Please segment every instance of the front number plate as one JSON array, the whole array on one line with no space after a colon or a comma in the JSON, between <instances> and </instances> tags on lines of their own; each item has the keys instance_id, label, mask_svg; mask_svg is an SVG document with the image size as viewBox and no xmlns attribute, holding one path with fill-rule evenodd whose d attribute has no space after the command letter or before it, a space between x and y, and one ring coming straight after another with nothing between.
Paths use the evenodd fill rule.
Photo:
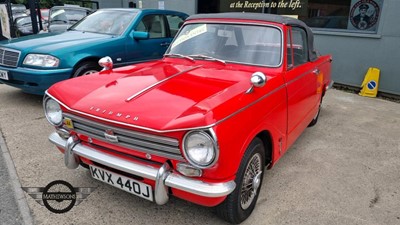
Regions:
<instances>
[{"instance_id":1,"label":"front number plate","mask_svg":"<svg viewBox=\"0 0 400 225\"><path fill-rule=\"evenodd\" d=\"M90 173L93 178L123 190L130 193L148 200L153 202L153 197L152 186L136 180L114 173L92 165L90 165Z\"/></svg>"},{"instance_id":2,"label":"front number plate","mask_svg":"<svg viewBox=\"0 0 400 225\"><path fill-rule=\"evenodd\" d=\"M8 71L0 70L0 79L7 80L9 80L8 75Z\"/></svg>"}]
</instances>

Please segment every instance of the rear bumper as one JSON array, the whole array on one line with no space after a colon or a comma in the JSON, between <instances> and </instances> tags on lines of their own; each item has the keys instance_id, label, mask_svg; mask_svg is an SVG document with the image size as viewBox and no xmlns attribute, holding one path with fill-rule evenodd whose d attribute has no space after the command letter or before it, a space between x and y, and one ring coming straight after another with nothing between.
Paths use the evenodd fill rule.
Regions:
<instances>
[{"instance_id":1,"label":"rear bumper","mask_svg":"<svg viewBox=\"0 0 400 225\"><path fill-rule=\"evenodd\" d=\"M169 198L168 195L168 188L173 188L199 196L209 198L224 197L230 194L235 189L236 185L234 181L230 181L221 183L209 183L182 176L176 173L173 173L167 162L159 168L140 162L135 162L116 157L79 143L76 137L72 136L67 140L62 138L55 132L49 136L50 142L65 150L64 157L66 166L69 168L76 168L79 164L79 156L106 166L131 174L155 181L155 188L154 190L155 202L160 205L167 203Z\"/></svg>"},{"instance_id":2,"label":"rear bumper","mask_svg":"<svg viewBox=\"0 0 400 225\"><path fill-rule=\"evenodd\" d=\"M71 77L72 68L62 69L54 69L46 70L34 69L19 67L15 68L11 68L0 66L0 70L6 71L8 72L9 80L0 80L2 83L18 88L27 93L43 95L45 91L53 84Z\"/></svg>"},{"instance_id":3,"label":"rear bumper","mask_svg":"<svg viewBox=\"0 0 400 225\"><path fill-rule=\"evenodd\" d=\"M327 90L331 89L334 83L334 82L332 79L329 84L326 86L326 90Z\"/></svg>"}]
</instances>

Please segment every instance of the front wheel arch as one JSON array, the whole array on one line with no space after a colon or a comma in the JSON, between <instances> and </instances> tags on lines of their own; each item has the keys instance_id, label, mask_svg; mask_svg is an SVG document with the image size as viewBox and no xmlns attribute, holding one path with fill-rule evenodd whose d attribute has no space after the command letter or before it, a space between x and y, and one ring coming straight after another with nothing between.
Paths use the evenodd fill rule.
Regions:
<instances>
[{"instance_id":1,"label":"front wheel arch","mask_svg":"<svg viewBox=\"0 0 400 225\"><path fill-rule=\"evenodd\" d=\"M273 151L272 138L271 134L267 131L262 131L257 135L258 139L259 137L263 143L265 152L265 166L272 165L273 157Z\"/></svg>"},{"instance_id":2,"label":"front wheel arch","mask_svg":"<svg viewBox=\"0 0 400 225\"><path fill-rule=\"evenodd\" d=\"M86 69L82 67L86 67L90 69L90 70L97 71L97 72L101 70L101 68L99 64L98 63L99 58L88 58L90 59L85 59L78 62L74 67L73 71L71 75L71 78L77 77L82 75L83 70L85 70Z\"/></svg>"}]
</instances>

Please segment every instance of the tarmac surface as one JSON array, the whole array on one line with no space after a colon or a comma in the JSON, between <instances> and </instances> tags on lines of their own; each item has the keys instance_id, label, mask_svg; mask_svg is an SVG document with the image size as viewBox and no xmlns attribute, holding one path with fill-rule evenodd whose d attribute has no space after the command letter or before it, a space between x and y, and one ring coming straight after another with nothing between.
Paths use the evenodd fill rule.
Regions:
<instances>
[{"instance_id":1,"label":"tarmac surface","mask_svg":"<svg viewBox=\"0 0 400 225\"><path fill-rule=\"evenodd\" d=\"M241 224L330 224L362 225L400 224L400 104L380 99L361 97L357 95L336 90L330 90L324 100L318 124L312 128L308 128L275 166L266 172L257 205L251 217ZM0 167L0 224L22 224L31 221L35 224L200 224L227 224L215 215L212 209L203 207L173 197L166 205L160 206L92 179L88 171L81 167L75 170L69 170L64 165L63 156L48 140L48 135L54 130L45 119L42 107L42 97L22 93L20 90L0 84L0 130L4 138ZM32 197L25 193L16 200L14 198L22 191L18 184L23 187L43 187L55 180L64 180L76 187L96 187L95 191L84 201L65 214L54 214L36 202ZM6 167L16 170L16 174L7 177ZM4 166L4 157L9 153L8 164Z\"/></svg>"}]
</instances>

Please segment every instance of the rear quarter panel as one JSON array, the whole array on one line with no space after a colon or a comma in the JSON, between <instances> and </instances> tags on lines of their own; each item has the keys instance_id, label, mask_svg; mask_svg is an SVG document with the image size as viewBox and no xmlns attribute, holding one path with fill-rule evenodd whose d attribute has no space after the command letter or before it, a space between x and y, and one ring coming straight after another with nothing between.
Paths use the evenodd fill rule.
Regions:
<instances>
[{"instance_id":1,"label":"rear quarter panel","mask_svg":"<svg viewBox=\"0 0 400 225\"><path fill-rule=\"evenodd\" d=\"M323 85L324 91L326 87L328 87L331 81L331 68L332 56L330 55L323 55L325 56L320 56L316 62L315 62L318 67L318 68L322 74L321 74L323 78Z\"/></svg>"}]
</instances>

